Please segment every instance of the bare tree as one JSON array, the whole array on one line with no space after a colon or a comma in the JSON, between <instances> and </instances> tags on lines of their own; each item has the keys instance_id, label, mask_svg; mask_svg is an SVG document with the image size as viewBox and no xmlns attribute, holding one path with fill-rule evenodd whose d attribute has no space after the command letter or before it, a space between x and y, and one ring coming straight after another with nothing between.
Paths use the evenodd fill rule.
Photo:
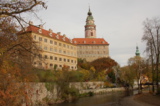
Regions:
<instances>
[{"instance_id":1,"label":"bare tree","mask_svg":"<svg viewBox=\"0 0 160 106\"><path fill-rule=\"evenodd\" d=\"M158 79L159 73L159 66L160 50L160 19L158 18L154 18L152 19L147 19L145 20L143 26L144 24L144 34L142 38L143 41L146 41L146 52L150 54L152 69L152 75L153 77L152 78L154 84L154 74L156 78L157 92L158 93L159 86L158 85L159 77ZM155 71L154 68L154 64L155 66ZM153 89L154 91L154 88Z\"/></svg>"},{"instance_id":2,"label":"bare tree","mask_svg":"<svg viewBox=\"0 0 160 106\"><path fill-rule=\"evenodd\" d=\"M22 22L28 23L22 18L21 14L24 13L32 12L33 13L36 15L35 11L36 9L37 8L41 6L41 7L46 8L48 7L44 4L46 3L42 1L44 0L2 0L0 4L0 16L1 20L3 18L10 17L17 20L18 22L21 26L22 27L23 27Z\"/></svg>"}]
</instances>

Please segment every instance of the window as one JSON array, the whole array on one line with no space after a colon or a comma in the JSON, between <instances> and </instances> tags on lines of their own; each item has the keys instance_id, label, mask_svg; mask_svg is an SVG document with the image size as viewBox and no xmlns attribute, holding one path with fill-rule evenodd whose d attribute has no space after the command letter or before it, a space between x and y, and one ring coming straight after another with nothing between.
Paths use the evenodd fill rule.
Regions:
<instances>
[{"instance_id":1,"label":"window","mask_svg":"<svg viewBox=\"0 0 160 106\"><path fill-rule=\"evenodd\" d=\"M54 60L57 60L57 57L55 57Z\"/></svg>"},{"instance_id":2,"label":"window","mask_svg":"<svg viewBox=\"0 0 160 106\"><path fill-rule=\"evenodd\" d=\"M66 51L63 51L64 54L66 54Z\"/></svg>"},{"instance_id":3,"label":"window","mask_svg":"<svg viewBox=\"0 0 160 106\"><path fill-rule=\"evenodd\" d=\"M47 42L47 39L44 39L44 42Z\"/></svg>"},{"instance_id":4,"label":"window","mask_svg":"<svg viewBox=\"0 0 160 106\"><path fill-rule=\"evenodd\" d=\"M44 50L47 50L47 46L44 46Z\"/></svg>"},{"instance_id":5,"label":"window","mask_svg":"<svg viewBox=\"0 0 160 106\"><path fill-rule=\"evenodd\" d=\"M50 51L53 51L53 48L50 48Z\"/></svg>"},{"instance_id":6,"label":"window","mask_svg":"<svg viewBox=\"0 0 160 106\"><path fill-rule=\"evenodd\" d=\"M64 62L66 62L66 59L64 57Z\"/></svg>"},{"instance_id":7,"label":"window","mask_svg":"<svg viewBox=\"0 0 160 106\"><path fill-rule=\"evenodd\" d=\"M51 61L53 58L53 56L50 56Z\"/></svg>"},{"instance_id":8,"label":"window","mask_svg":"<svg viewBox=\"0 0 160 106\"><path fill-rule=\"evenodd\" d=\"M59 53L62 53L62 51L63 50L59 49Z\"/></svg>"},{"instance_id":9,"label":"window","mask_svg":"<svg viewBox=\"0 0 160 106\"><path fill-rule=\"evenodd\" d=\"M34 35L34 39L36 40L36 35Z\"/></svg>"},{"instance_id":10,"label":"window","mask_svg":"<svg viewBox=\"0 0 160 106\"><path fill-rule=\"evenodd\" d=\"M42 45L41 46L40 44L39 49L42 50Z\"/></svg>"},{"instance_id":11,"label":"window","mask_svg":"<svg viewBox=\"0 0 160 106\"><path fill-rule=\"evenodd\" d=\"M53 42L54 41L50 40L50 44L53 44Z\"/></svg>"},{"instance_id":12,"label":"window","mask_svg":"<svg viewBox=\"0 0 160 106\"><path fill-rule=\"evenodd\" d=\"M57 45L57 42L55 40L54 45Z\"/></svg>"},{"instance_id":13,"label":"window","mask_svg":"<svg viewBox=\"0 0 160 106\"><path fill-rule=\"evenodd\" d=\"M61 43L59 43L59 46L61 46Z\"/></svg>"},{"instance_id":14,"label":"window","mask_svg":"<svg viewBox=\"0 0 160 106\"><path fill-rule=\"evenodd\" d=\"M59 65L59 67L62 67L62 65Z\"/></svg>"},{"instance_id":15,"label":"window","mask_svg":"<svg viewBox=\"0 0 160 106\"><path fill-rule=\"evenodd\" d=\"M47 50L48 49L47 46L44 46L44 50Z\"/></svg>"},{"instance_id":16,"label":"window","mask_svg":"<svg viewBox=\"0 0 160 106\"><path fill-rule=\"evenodd\" d=\"M39 41L42 41L42 37L39 37Z\"/></svg>"},{"instance_id":17,"label":"window","mask_svg":"<svg viewBox=\"0 0 160 106\"><path fill-rule=\"evenodd\" d=\"M38 58L42 58L42 55L41 54L37 55L40 57Z\"/></svg>"},{"instance_id":18,"label":"window","mask_svg":"<svg viewBox=\"0 0 160 106\"><path fill-rule=\"evenodd\" d=\"M93 36L93 32L91 32L91 36Z\"/></svg>"},{"instance_id":19,"label":"window","mask_svg":"<svg viewBox=\"0 0 160 106\"><path fill-rule=\"evenodd\" d=\"M69 58L68 61L69 62L70 62Z\"/></svg>"},{"instance_id":20,"label":"window","mask_svg":"<svg viewBox=\"0 0 160 106\"><path fill-rule=\"evenodd\" d=\"M66 47L65 43L64 45L63 43L63 47Z\"/></svg>"},{"instance_id":21,"label":"window","mask_svg":"<svg viewBox=\"0 0 160 106\"><path fill-rule=\"evenodd\" d=\"M39 63L39 66L42 66L42 63Z\"/></svg>"},{"instance_id":22,"label":"window","mask_svg":"<svg viewBox=\"0 0 160 106\"><path fill-rule=\"evenodd\" d=\"M62 58L59 58L59 61L62 61Z\"/></svg>"},{"instance_id":23,"label":"window","mask_svg":"<svg viewBox=\"0 0 160 106\"><path fill-rule=\"evenodd\" d=\"M50 67L54 66L52 65L54 64L50 64Z\"/></svg>"},{"instance_id":24,"label":"window","mask_svg":"<svg viewBox=\"0 0 160 106\"><path fill-rule=\"evenodd\" d=\"M73 60L70 61L73 63Z\"/></svg>"},{"instance_id":25,"label":"window","mask_svg":"<svg viewBox=\"0 0 160 106\"><path fill-rule=\"evenodd\" d=\"M45 55L44 58L47 59L47 55Z\"/></svg>"},{"instance_id":26,"label":"window","mask_svg":"<svg viewBox=\"0 0 160 106\"><path fill-rule=\"evenodd\" d=\"M57 52L57 48L54 48L54 51Z\"/></svg>"}]
</instances>

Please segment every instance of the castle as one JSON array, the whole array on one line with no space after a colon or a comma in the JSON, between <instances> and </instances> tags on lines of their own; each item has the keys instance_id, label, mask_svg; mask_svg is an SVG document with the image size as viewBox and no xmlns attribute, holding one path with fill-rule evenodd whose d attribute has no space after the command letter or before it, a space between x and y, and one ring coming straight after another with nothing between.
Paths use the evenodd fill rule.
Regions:
<instances>
[{"instance_id":1,"label":"castle","mask_svg":"<svg viewBox=\"0 0 160 106\"><path fill-rule=\"evenodd\" d=\"M70 69L72 70L76 70L77 68L77 58L85 59L88 61L92 61L98 58L103 57L109 57L109 43L107 42L102 38L97 38L96 35L96 26L94 22L94 17L93 19L92 13L89 8L89 10L88 15L86 20L85 31L85 38L78 38L70 39L65 36L67 35L61 35L61 32L55 33L50 29L48 30L43 29L43 26L41 25L38 27L33 25L33 22L29 22L29 25L22 34L22 35L27 33L28 34L32 37L33 40L40 49L39 57L44 59L44 61L38 61L38 59L34 59L33 64L35 67L49 69L53 69L56 64L57 69L58 68L62 68L64 65L69 66Z\"/></svg>"},{"instance_id":2,"label":"castle","mask_svg":"<svg viewBox=\"0 0 160 106\"><path fill-rule=\"evenodd\" d=\"M94 17L93 19L92 13L89 8L89 10L88 15L86 20L85 31L85 38L74 38L73 40L74 42L77 46L77 57L82 59L86 59L86 60L91 62L92 61L98 58L105 57L109 57L109 43L107 42L102 38L97 38L96 35L96 26L94 22Z\"/></svg>"}]
</instances>

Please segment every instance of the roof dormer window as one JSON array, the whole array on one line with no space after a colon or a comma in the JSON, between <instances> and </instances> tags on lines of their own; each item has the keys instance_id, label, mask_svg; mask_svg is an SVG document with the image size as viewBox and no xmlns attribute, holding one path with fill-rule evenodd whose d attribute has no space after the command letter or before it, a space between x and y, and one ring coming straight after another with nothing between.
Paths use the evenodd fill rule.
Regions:
<instances>
[{"instance_id":1,"label":"roof dormer window","mask_svg":"<svg viewBox=\"0 0 160 106\"><path fill-rule=\"evenodd\" d=\"M72 39L70 39L70 43L72 43Z\"/></svg>"},{"instance_id":2,"label":"roof dormer window","mask_svg":"<svg viewBox=\"0 0 160 106\"><path fill-rule=\"evenodd\" d=\"M49 36L52 37L52 33L50 31Z\"/></svg>"},{"instance_id":3,"label":"roof dormer window","mask_svg":"<svg viewBox=\"0 0 160 106\"><path fill-rule=\"evenodd\" d=\"M65 37L61 38L64 40L62 41L65 41Z\"/></svg>"},{"instance_id":4,"label":"roof dormer window","mask_svg":"<svg viewBox=\"0 0 160 106\"><path fill-rule=\"evenodd\" d=\"M56 38L59 39L59 35L56 35Z\"/></svg>"},{"instance_id":5,"label":"roof dormer window","mask_svg":"<svg viewBox=\"0 0 160 106\"><path fill-rule=\"evenodd\" d=\"M83 42L86 43L86 41Z\"/></svg>"},{"instance_id":6,"label":"roof dormer window","mask_svg":"<svg viewBox=\"0 0 160 106\"><path fill-rule=\"evenodd\" d=\"M39 29L38 32L41 33L42 33L42 29Z\"/></svg>"}]
</instances>

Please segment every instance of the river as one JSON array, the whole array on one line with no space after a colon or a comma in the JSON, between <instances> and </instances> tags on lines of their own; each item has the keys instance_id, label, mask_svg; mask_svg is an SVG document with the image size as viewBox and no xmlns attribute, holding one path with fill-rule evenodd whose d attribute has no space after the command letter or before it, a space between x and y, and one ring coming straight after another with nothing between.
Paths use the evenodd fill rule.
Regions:
<instances>
[{"instance_id":1,"label":"river","mask_svg":"<svg viewBox=\"0 0 160 106\"><path fill-rule=\"evenodd\" d=\"M126 93L122 92L112 92L108 93L99 95L95 95L91 97L87 97L81 98L78 100L74 102L70 103L64 103L53 105L56 106L119 106L119 103L120 99L127 96Z\"/></svg>"}]
</instances>

